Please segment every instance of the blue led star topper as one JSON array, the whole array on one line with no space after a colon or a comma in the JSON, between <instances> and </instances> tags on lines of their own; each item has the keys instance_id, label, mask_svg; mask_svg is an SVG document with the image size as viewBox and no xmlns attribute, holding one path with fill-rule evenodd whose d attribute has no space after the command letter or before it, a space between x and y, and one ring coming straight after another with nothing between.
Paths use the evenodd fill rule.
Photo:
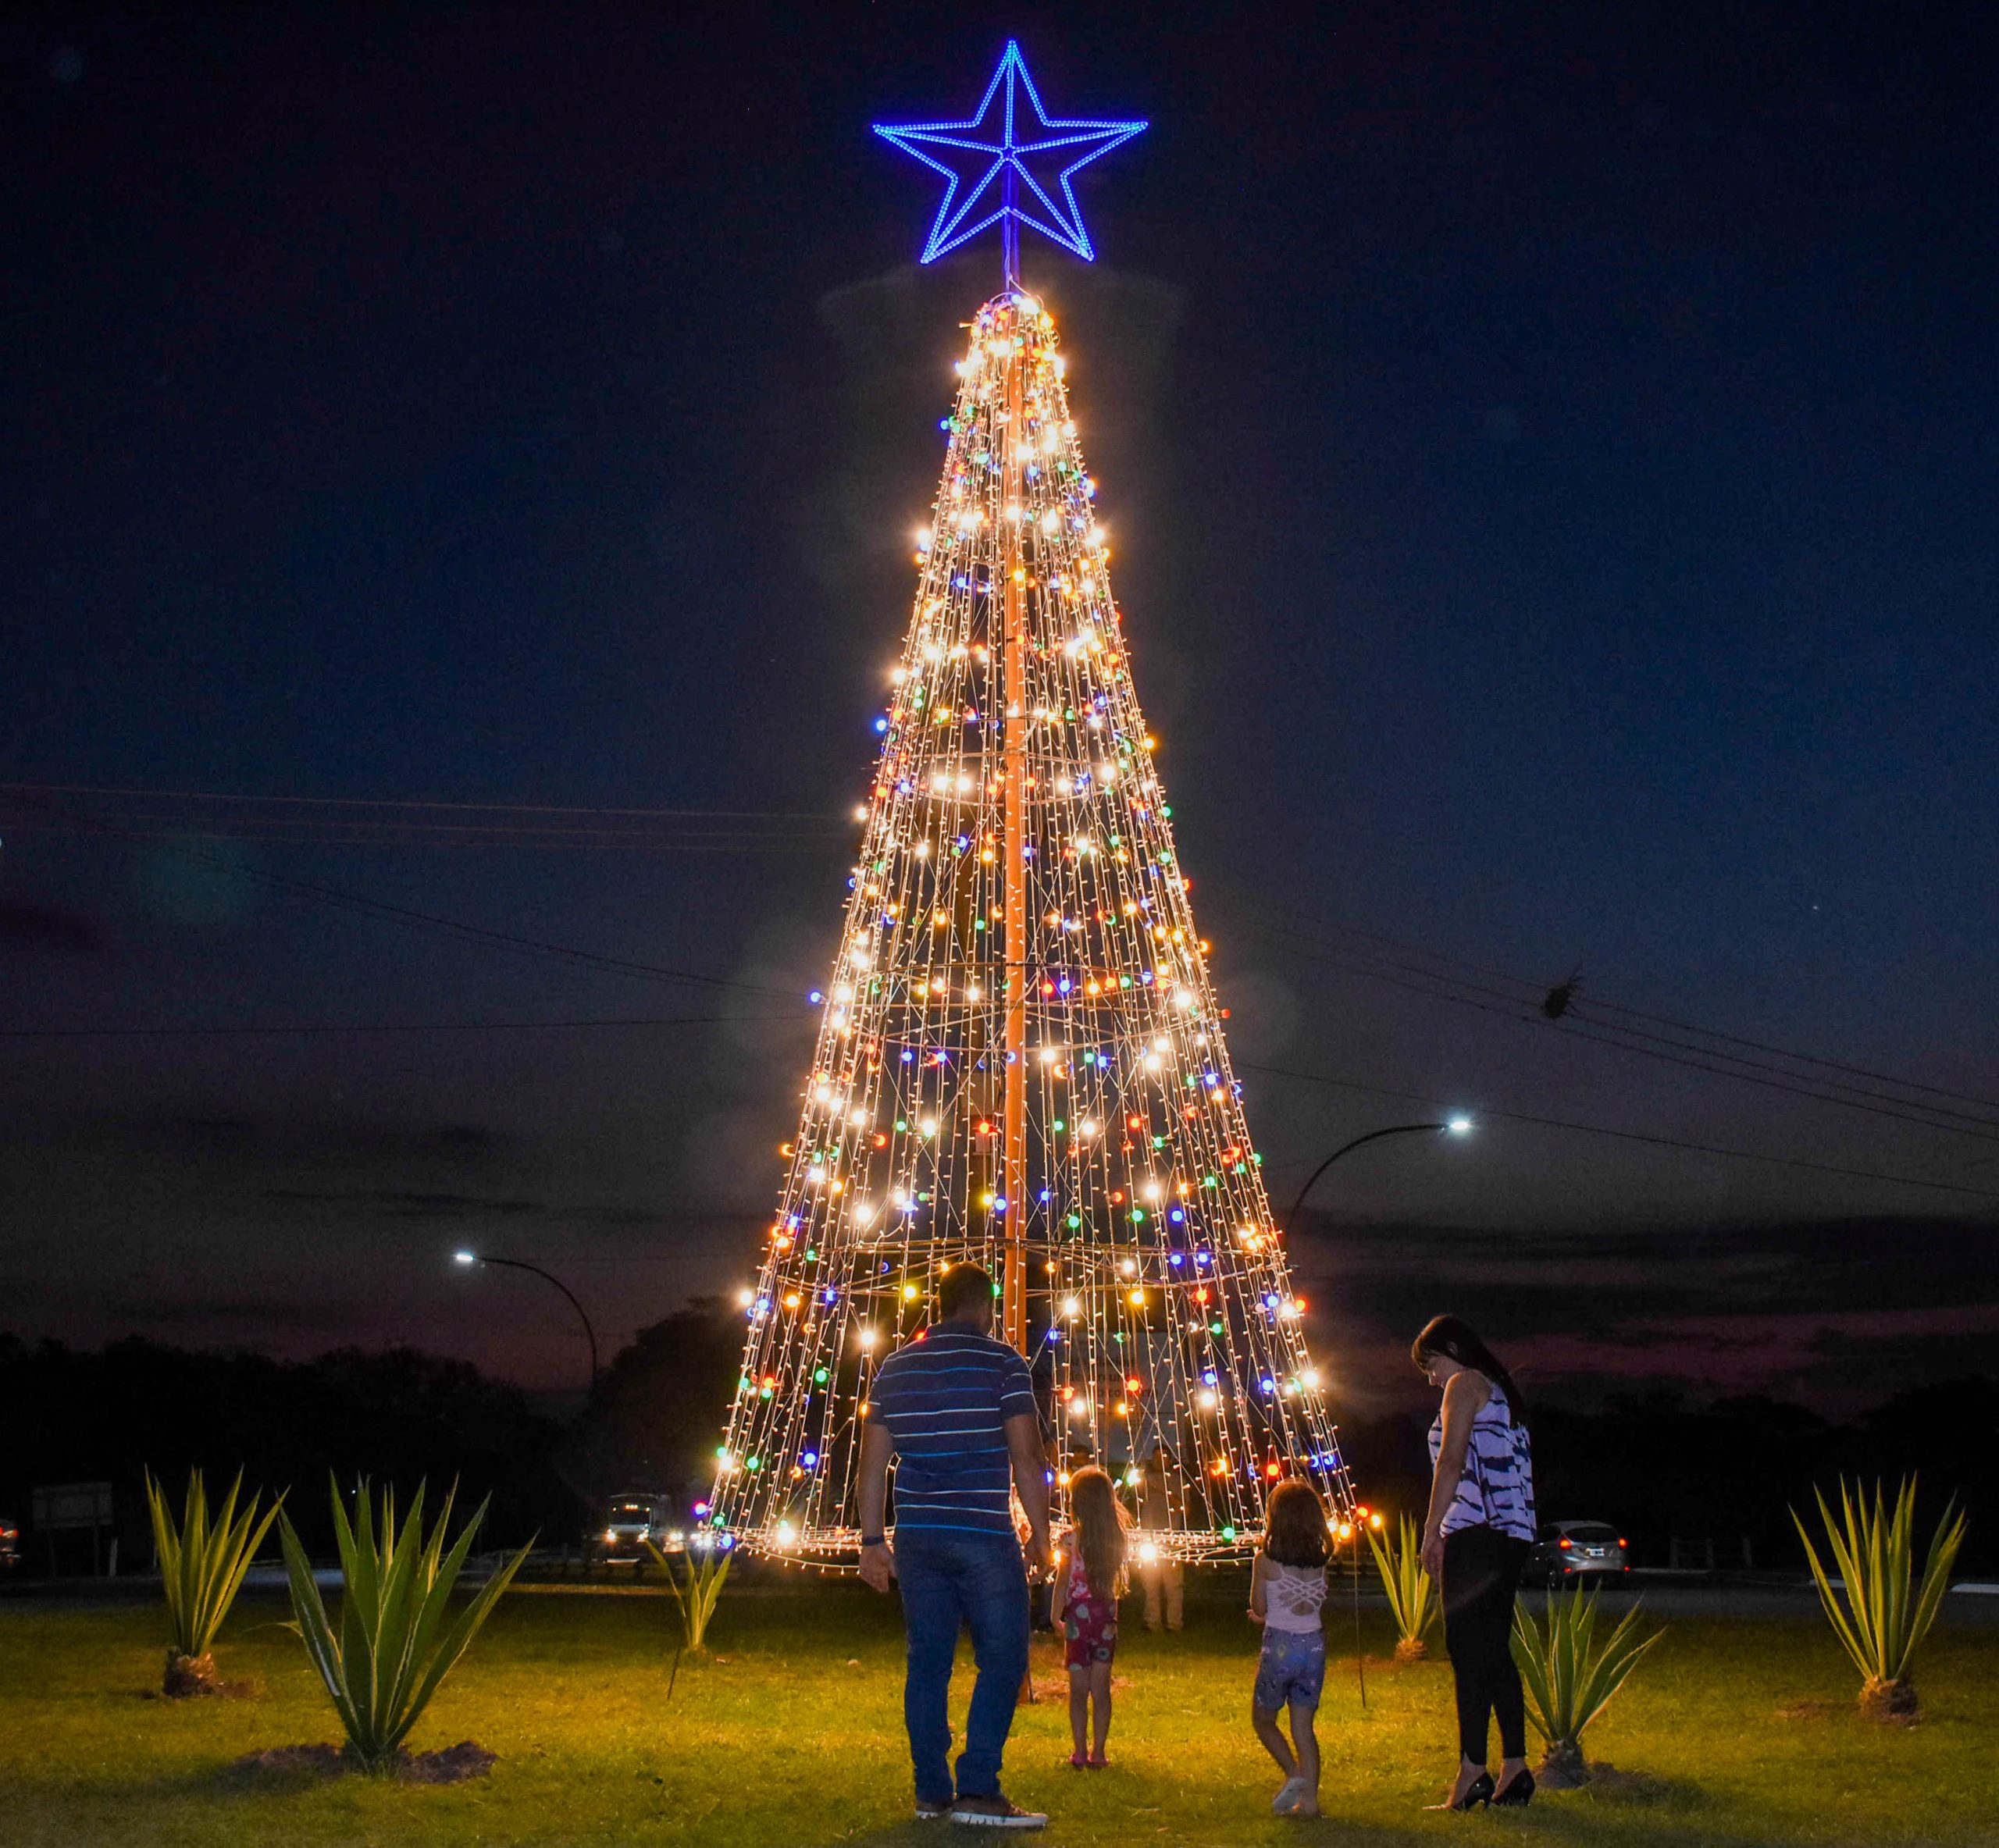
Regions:
<instances>
[{"instance_id":1,"label":"blue led star topper","mask_svg":"<svg viewBox=\"0 0 1999 1848\"><path fill-rule=\"evenodd\" d=\"M1096 258L1071 184L1075 172L1146 129L1148 122L1049 118L1016 42L1009 40L974 117L966 121L874 126L874 132L946 177L946 190L920 261L927 265L998 223L1001 227L1006 284L1018 282L1018 225L1029 226L1087 262ZM1038 127L1016 112L1018 91L1024 91ZM1039 166L1046 179L1037 178L1030 161Z\"/></svg>"}]
</instances>

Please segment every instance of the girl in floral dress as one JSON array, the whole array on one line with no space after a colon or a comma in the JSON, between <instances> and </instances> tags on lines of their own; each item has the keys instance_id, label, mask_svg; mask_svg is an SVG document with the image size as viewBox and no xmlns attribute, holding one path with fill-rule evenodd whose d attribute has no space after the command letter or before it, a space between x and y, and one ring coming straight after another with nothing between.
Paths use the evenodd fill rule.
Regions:
<instances>
[{"instance_id":1,"label":"girl in floral dress","mask_svg":"<svg viewBox=\"0 0 1999 1848\"><path fill-rule=\"evenodd\" d=\"M1111 1718L1111 1676L1117 1637L1117 1601L1125 1589L1126 1542L1124 1515L1107 1473L1092 1465L1074 1473L1068 1495L1073 1518L1055 1588L1052 1615L1066 1636L1065 1662L1070 1680L1070 1711L1074 1749L1069 1763L1075 1770L1103 1768Z\"/></svg>"}]
</instances>

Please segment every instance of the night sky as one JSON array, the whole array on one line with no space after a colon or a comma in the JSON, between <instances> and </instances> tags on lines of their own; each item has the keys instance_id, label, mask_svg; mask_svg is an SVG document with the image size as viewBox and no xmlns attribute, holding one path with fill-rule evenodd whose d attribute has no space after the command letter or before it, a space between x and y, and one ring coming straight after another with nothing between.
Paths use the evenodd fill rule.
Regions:
<instances>
[{"instance_id":1,"label":"night sky","mask_svg":"<svg viewBox=\"0 0 1999 1848\"><path fill-rule=\"evenodd\" d=\"M1025 276L1057 313L1144 700L1278 1211L1324 1154L1363 1131L1463 1106L1481 1120L1468 1144L1387 1141L1327 1175L1298 1253L1349 1413L1410 1387L1393 1356L1434 1309L1470 1316L1528 1375L1865 1402L1908 1382L1999 1368L1999 429L1992 26L1969 9L1487 5L1150 16L1147 8L9 9L4 55L0 665L0 1326L87 1343L127 1333L291 1355L407 1340L551 1390L580 1381L580 1337L533 1279L451 1266L460 1244L533 1259L571 1280L611 1346L686 1297L743 1279L775 1187L839 913L885 675L905 624L964 323L1000 282L994 241L916 267L939 185L868 126L968 112L1011 33L1055 112L1150 117L1153 128L1078 180L1096 266L1027 237ZM495 805L422 810L195 800L190 794ZM1541 996L1580 973L1573 1010L1549 1021Z\"/></svg>"}]
</instances>

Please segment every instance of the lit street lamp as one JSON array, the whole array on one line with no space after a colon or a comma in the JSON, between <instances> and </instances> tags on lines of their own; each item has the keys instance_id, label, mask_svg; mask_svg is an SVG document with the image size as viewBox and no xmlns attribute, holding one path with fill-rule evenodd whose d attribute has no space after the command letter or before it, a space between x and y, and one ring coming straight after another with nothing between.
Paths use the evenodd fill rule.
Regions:
<instances>
[{"instance_id":1,"label":"lit street lamp","mask_svg":"<svg viewBox=\"0 0 1999 1848\"><path fill-rule=\"evenodd\" d=\"M569 1301L582 1323L589 1344L590 1359L590 1388L593 1398L597 1385L599 1367L597 1339L588 1315L573 1292L552 1273L532 1263L484 1255L468 1250L461 1250L454 1254L455 1262L465 1266L483 1265L516 1269L533 1273L555 1287Z\"/></svg>"},{"instance_id":2,"label":"lit street lamp","mask_svg":"<svg viewBox=\"0 0 1999 1848\"><path fill-rule=\"evenodd\" d=\"M1331 1166L1343 1156L1369 1143L1393 1136L1424 1133L1463 1138L1471 1132L1475 1125L1469 1116L1457 1115L1443 1121L1391 1126L1368 1132L1336 1148L1310 1175L1292 1204L1282 1230L1287 1242L1294 1220L1314 1185ZM1335 1537L1343 1544L1350 1544L1354 1617L1356 1643L1356 1661L1362 1707L1367 1707L1363 1656L1359 1646L1359 1551L1363 1521L1378 1529L1381 1524L1380 1515L1361 1506L1335 1527Z\"/></svg>"},{"instance_id":3,"label":"lit street lamp","mask_svg":"<svg viewBox=\"0 0 1999 1848\"><path fill-rule=\"evenodd\" d=\"M1389 1137L1424 1132L1462 1138L1470 1133L1474 1127L1472 1119L1459 1114L1443 1121L1393 1126L1372 1131L1356 1138L1337 1149L1316 1168L1299 1191L1285 1220L1282 1232L1288 1240L1293 1221L1314 1185L1332 1165L1345 1155L1367 1144Z\"/></svg>"}]
</instances>

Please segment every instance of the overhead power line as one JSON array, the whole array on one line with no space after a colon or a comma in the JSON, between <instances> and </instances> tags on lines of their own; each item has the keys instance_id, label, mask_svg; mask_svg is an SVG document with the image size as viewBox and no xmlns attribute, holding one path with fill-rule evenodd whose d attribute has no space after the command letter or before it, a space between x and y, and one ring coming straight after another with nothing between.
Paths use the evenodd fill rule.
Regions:
<instances>
[{"instance_id":1,"label":"overhead power line","mask_svg":"<svg viewBox=\"0 0 1999 1848\"><path fill-rule=\"evenodd\" d=\"M134 837L202 842L253 841L262 845L353 848L415 848L466 850L492 848L525 853L727 853L736 854L810 853L831 857L842 850L837 843L805 835L705 833L676 837L612 831L599 838L580 831L507 832L482 831L460 836L433 829L326 830L279 832L274 828L173 828L161 831L134 826ZM30 822L9 828L14 834L73 834L89 830Z\"/></svg>"},{"instance_id":2,"label":"overhead power line","mask_svg":"<svg viewBox=\"0 0 1999 1848\"><path fill-rule=\"evenodd\" d=\"M272 845L359 847L487 848L543 852L830 853L842 846L852 824L825 814L432 800L420 799L230 795L216 792L149 789L134 786L0 782L0 804L19 805L40 817L17 824L16 831L88 832L107 828L194 841L251 840Z\"/></svg>"},{"instance_id":3,"label":"overhead power line","mask_svg":"<svg viewBox=\"0 0 1999 1848\"><path fill-rule=\"evenodd\" d=\"M1648 1145L1809 1171L1841 1177L1862 1179L1952 1193L1984 1200L1999 1201L1999 1191L1913 1176L1819 1163L1801 1158L1734 1148L1540 1115L1480 1107L1476 1113L1481 1118L1555 1128ZM1441 1110L1464 1109L1464 1098L1444 1099L1334 1076L1267 1065L1238 1063L1237 1070L1424 1104Z\"/></svg>"},{"instance_id":4,"label":"overhead power line","mask_svg":"<svg viewBox=\"0 0 1999 1848\"><path fill-rule=\"evenodd\" d=\"M1892 1120L1999 1143L1999 1124L1972 1117L1962 1121L1944 1120L1943 1113L1919 1114L1936 1107L1919 1105L1906 1109L1894 1108L1712 1063L1706 1059L1684 1057L1601 1033L1590 1031L1565 1022L1556 1028L1570 1036L1664 1063ZM1306 952L1313 960L1416 993L1539 1027L1548 1024L1502 999L1499 1006L1482 1002L1469 995L1387 974L1377 968Z\"/></svg>"},{"instance_id":5,"label":"overhead power line","mask_svg":"<svg viewBox=\"0 0 1999 1848\"><path fill-rule=\"evenodd\" d=\"M372 898L320 883L237 863L171 840L154 842L159 849L233 877L258 882L317 904L406 928L504 949L510 952L646 977L791 999L788 991L697 970L679 970L495 929ZM93 831L120 839L150 840L150 837L93 817L75 816Z\"/></svg>"},{"instance_id":6,"label":"overhead power line","mask_svg":"<svg viewBox=\"0 0 1999 1848\"><path fill-rule=\"evenodd\" d=\"M1574 1005L1562 1020L1550 1023L1542 1014L1537 995L1513 993L1434 969L1381 959L1359 963L1349 959L1371 952L1328 949L1321 938L1267 926L1254 927L1313 960L1417 994L1682 1067L1866 1113L1999 1143L1999 1118L1833 1080L1817 1079L1780 1065L1605 1020ZM1890 1076L1848 1066L1886 1085L1901 1083ZM1948 1098L1957 1095L1935 1087L1912 1084L1909 1088ZM1527 979L1481 970L1527 988ZM1417 952L1445 963L1454 960L1430 952ZM1835 1067L1837 1061L1816 1060L1816 1064Z\"/></svg>"},{"instance_id":7,"label":"overhead power line","mask_svg":"<svg viewBox=\"0 0 1999 1848\"><path fill-rule=\"evenodd\" d=\"M290 794L254 796L216 792L166 789L139 787L0 782L0 792L46 796L59 795L184 800L252 806L263 804L330 808L361 808L625 817L652 818L810 822L827 826L841 825L839 819L820 812L721 810L691 808L486 803L456 799L399 797L333 797Z\"/></svg>"},{"instance_id":8,"label":"overhead power line","mask_svg":"<svg viewBox=\"0 0 1999 1848\"><path fill-rule=\"evenodd\" d=\"M1844 1060L1834 1059L1613 1002L1591 994L1570 1002L1572 1013L1596 1009L1755 1051L1773 1057L1847 1074L1894 1090L1921 1092L1995 1114L1987 1120L1999 1126L1999 1100L1951 1090ZM1549 990L1547 981L1518 975L1346 922L1313 917L1288 907L1274 906L1319 931L1333 931L1424 958L1429 961L1511 985L1520 992L1507 999L1533 1001L1537 1009Z\"/></svg>"},{"instance_id":9,"label":"overhead power line","mask_svg":"<svg viewBox=\"0 0 1999 1848\"><path fill-rule=\"evenodd\" d=\"M510 1021L436 1020L408 1022L232 1024L213 1025L117 1025L0 1029L0 1040L59 1040L114 1038L157 1038L393 1034L437 1033L527 1031L605 1028L657 1027L756 1023L801 1022L810 1017L802 1012L784 1014L711 1015L695 1017L619 1017Z\"/></svg>"}]
</instances>

